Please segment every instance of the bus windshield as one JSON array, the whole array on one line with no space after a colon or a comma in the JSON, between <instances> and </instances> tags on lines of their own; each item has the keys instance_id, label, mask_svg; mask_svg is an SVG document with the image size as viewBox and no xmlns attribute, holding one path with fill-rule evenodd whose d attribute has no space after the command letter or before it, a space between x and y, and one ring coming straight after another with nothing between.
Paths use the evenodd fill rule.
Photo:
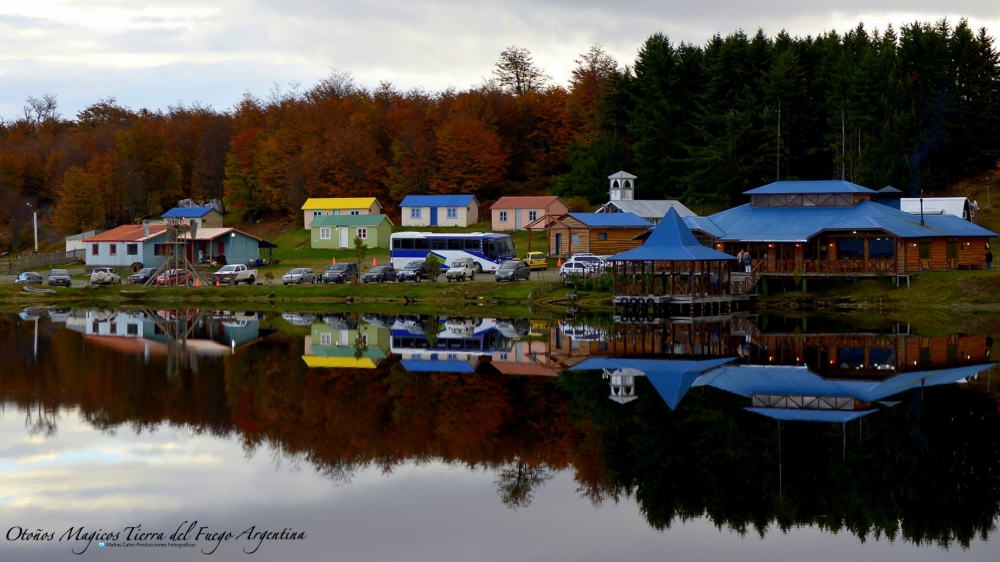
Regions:
<instances>
[{"instance_id":1,"label":"bus windshield","mask_svg":"<svg viewBox=\"0 0 1000 562\"><path fill-rule=\"evenodd\" d=\"M496 258L511 258L515 257L514 247L510 238L497 238L492 241L496 249Z\"/></svg>"}]
</instances>

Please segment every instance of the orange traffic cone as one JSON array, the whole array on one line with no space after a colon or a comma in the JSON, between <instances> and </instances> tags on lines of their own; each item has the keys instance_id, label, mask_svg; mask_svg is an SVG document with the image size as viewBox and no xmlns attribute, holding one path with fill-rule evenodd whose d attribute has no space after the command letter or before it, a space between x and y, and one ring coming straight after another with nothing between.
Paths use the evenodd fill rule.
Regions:
<instances>
[{"instance_id":1,"label":"orange traffic cone","mask_svg":"<svg viewBox=\"0 0 1000 562\"><path fill-rule=\"evenodd\" d=\"M196 278L195 281L195 286L197 287L201 287L200 278Z\"/></svg>"},{"instance_id":2,"label":"orange traffic cone","mask_svg":"<svg viewBox=\"0 0 1000 562\"><path fill-rule=\"evenodd\" d=\"M332 264L336 264L336 259L334 256L332 259Z\"/></svg>"},{"instance_id":3,"label":"orange traffic cone","mask_svg":"<svg viewBox=\"0 0 1000 562\"><path fill-rule=\"evenodd\" d=\"M558 260L557 267L561 267L562 265L562 263L561 256Z\"/></svg>"},{"instance_id":4,"label":"orange traffic cone","mask_svg":"<svg viewBox=\"0 0 1000 562\"><path fill-rule=\"evenodd\" d=\"M377 258L373 258L373 262L372 266L374 267L377 266Z\"/></svg>"}]
</instances>

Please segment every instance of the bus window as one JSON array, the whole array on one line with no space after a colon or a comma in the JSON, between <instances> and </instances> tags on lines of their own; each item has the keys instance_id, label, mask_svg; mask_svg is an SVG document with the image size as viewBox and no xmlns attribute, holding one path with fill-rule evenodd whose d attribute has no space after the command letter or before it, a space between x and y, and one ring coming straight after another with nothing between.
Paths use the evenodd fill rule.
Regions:
<instances>
[{"instance_id":1,"label":"bus window","mask_svg":"<svg viewBox=\"0 0 1000 562\"><path fill-rule=\"evenodd\" d=\"M488 258L493 259L497 257L496 249L493 239L484 241L486 247L484 250L484 252Z\"/></svg>"},{"instance_id":2,"label":"bus window","mask_svg":"<svg viewBox=\"0 0 1000 562\"><path fill-rule=\"evenodd\" d=\"M448 250L462 250L462 240L458 239L448 239Z\"/></svg>"},{"instance_id":3,"label":"bus window","mask_svg":"<svg viewBox=\"0 0 1000 562\"><path fill-rule=\"evenodd\" d=\"M412 239L402 239L404 240L400 240L401 244L401 249L413 249L414 247L414 240Z\"/></svg>"},{"instance_id":4,"label":"bus window","mask_svg":"<svg viewBox=\"0 0 1000 562\"><path fill-rule=\"evenodd\" d=\"M398 239L393 239L392 242L392 248L395 249L400 249L401 247L400 240Z\"/></svg>"},{"instance_id":5,"label":"bus window","mask_svg":"<svg viewBox=\"0 0 1000 562\"><path fill-rule=\"evenodd\" d=\"M424 250L429 249L429 241L426 239L417 239L413 242L415 242L415 249L420 249Z\"/></svg>"},{"instance_id":6,"label":"bus window","mask_svg":"<svg viewBox=\"0 0 1000 562\"><path fill-rule=\"evenodd\" d=\"M464 242L464 250L480 250L480 239L466 239Z\"/></svg>"},{"instance_id":7,"label":"bus window","mask_svg":"<svg viewBox=\"0 0 1000 562\"><path fill-rule=\"evenodd\" d=\"M513 245L511 239L507 238L501 238L496 240L496 257L503 258L511 258L515 257Z\"/></svg>"},{"instance_id":8,"label":"bus window","mask_svg":"<svg viewBox=\"0 0 1000 562\"><path fill-rule=\"evenodd\" d=\"M437 250L442 250L446 249L447 245L447 241L444 239L434 239L431 241L432 245L432 249Z\"/></svg>"}]
</instances>

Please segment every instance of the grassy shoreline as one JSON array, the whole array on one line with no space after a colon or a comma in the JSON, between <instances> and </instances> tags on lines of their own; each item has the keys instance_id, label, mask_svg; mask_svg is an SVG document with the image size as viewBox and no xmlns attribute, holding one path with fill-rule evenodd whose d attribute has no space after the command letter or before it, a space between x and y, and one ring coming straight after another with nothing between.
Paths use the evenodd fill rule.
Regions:
<instances>
[{"instance_id":1,"label":"grassy shoreline","mask_svg":"<svg viewBox=\"0 0 1000 562\"><path fill-rule=\"evenodd\" d=\"M329 306L359 304L414 308L433 307L439 311L480 307L511 312L533 308L564 309L568 306L568 291L558 283L529 281L513 283L495 283L491 282L378 284L295 285L265 284L251 286L183 288L143 288L121 285L111 287L57 288L55 294L36 294L23 292L20 286L8 285L0 286L0 305L19 307L34 305L100 306L119 305L179 306L184 305L209 306L256 305L287 309L301 308L305 305L322 305ZM610 309L610 293L580 292L577 307L590 310ZM119 293L133 289L145 293L141 300L126 298Z\"/></svg>"}]
</instances>

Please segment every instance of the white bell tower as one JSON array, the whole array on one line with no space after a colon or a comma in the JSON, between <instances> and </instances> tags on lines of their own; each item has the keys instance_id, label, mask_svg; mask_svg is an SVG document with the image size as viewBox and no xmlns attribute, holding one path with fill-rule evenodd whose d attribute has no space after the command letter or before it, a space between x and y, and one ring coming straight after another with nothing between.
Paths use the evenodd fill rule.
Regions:
<instances>
[{"instance_id":1,"label":"white bell tower","mask_svg":"<svg viewBox=\"0 0 1000 562\"><path fill-rule=\"evenodd\" d=\"M620 171L608 177L610 183L610 187L609 191L610 201L630 201L634 199L634 182L637 177L624 171Z\"/></svg>"}]
</instances>

